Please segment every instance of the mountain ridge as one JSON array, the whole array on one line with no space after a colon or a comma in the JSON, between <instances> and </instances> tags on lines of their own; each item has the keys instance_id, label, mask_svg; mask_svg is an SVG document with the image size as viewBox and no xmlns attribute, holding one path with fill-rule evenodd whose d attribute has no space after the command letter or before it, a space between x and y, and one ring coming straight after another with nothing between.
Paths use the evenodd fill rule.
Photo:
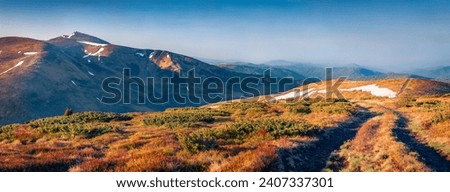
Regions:
<instances>
[{"instance_id":1,"label":"mountain ridge","mask_svg":"<svg viewBox=\"0 0 450 192\"><path fill-rule=\"evenodd\" d=\"M161 79L165 77L170 78L176 73L183 75L194 68L195 75L202 78L215 77L224 81L232 77L247 77L248 74L240 73L205 63L193 58L168 51L148 49L139 49L111 44L99 38L77 32L70 36L62 36L45 41L28 38L14 37L0 37L0 84L1 88L0 93L0 124L22 122L32 119L62 114L66 108L71 108L75 111L129 112L134 111L160 111L169 107L184 106L197 106L206 101L178 103L171 97L168 102L158 104L148 103L140 104L133 96L131 105L120 103L109 105L103 104L99 101L105 94L101 86L104 79L111 77L123 77L123 69L130 68L131 75L145 80L149 77L154 77L154 96L160 96L163 90L157 90L162 84ZM130 90L132 95L139 95L145 89L133 85ZM244 92L237 90L231 98L244 96ZM199 89L194 89L194 94L203 94ZM182 96L187 97L187 91L182 91ZM221 93L220 97L227 98L226 93Z\"/></svg>"}]
</instances>

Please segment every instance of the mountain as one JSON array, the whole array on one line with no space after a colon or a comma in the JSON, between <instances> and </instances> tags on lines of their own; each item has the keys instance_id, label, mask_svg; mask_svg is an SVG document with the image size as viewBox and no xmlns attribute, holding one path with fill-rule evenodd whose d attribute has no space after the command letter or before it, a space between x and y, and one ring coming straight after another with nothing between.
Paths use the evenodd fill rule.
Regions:
<instances>
[{"instance_id":1,"label":"mountain","mask_svg":"<svg viewBox=\"0 0 450 192\"><path fill-rule=\"evenodd\" d=\"M266 70L270 69L270 71L271 75L278 78L289 77L293 78L295 80L304 80L305 78L304 76L294 71L288 69L276 67L264 64L255 64L249 63L235 62L233 63L222 63L217 65L217 66L235 71L235 72L239 72L248 74L259 75L263 75Z\"/></svg>"},{"instance_id":2,"label":"mountain","mask_svg":"<svg viewBox=\"0 0 450 192\"><path fill-rule=\"evenodd\" d=\"M0 38L0 88L0 124L22 122L32 119L62 114L66 108L71 108L75 111L94 111L117 112L146 111L160 111L169 107L186 106L197 106L205 103L205 100L195 101L177 102L171 91L167 101L156 104L148 102L138 103L136 95L140 93L145 93L146 87L140 87L135 84L131 85L131 104L124 104L120 102L113 104L105 104L99 100L103 97L115 96L106 92L101 87L103 80L113 76L120 79L120 84L110 86L116 89L122 88L125 76L123 69L128 68L132 77L138 77L146 81L148 76L154 79L154 94L157 98L162 95L161 85L168 85L161 79L173 77L176 73L184 77L191 69L195 69L195 76L200 78L215 77L224 82L233 77L248 77L249 75L205 63L191 57L186 56L163 50L139 49L115 45L99 38L75 31L72 35L64 35L45 41L19 37L6 37ZM182 85L180 91L182 96L204 93L198 85L195 90L189 91L186 85ZM222 93L216 94L224 98L234 98L246 95L241 90L235 90L233 95ZM261 89L261 85L257 85L257 89ZM128 96L117 94L123 98Z\"/></svg>"},{"instance_id":3,"label":"mountain","mask_svg":"<svg viewBox=\"0 0 450 192\"><path fill-rule=\"evenodd\" d=\"M441 67L425 68L419 69L411 71L411 73L427 77L437 79L450 79L450 66L439 66Z\"/></svg>"},{"instance_id":4,"label":"mountain","mask_svg":"<svg viewBox=\"0 0 450 192\"><path fill-rule=\"evenodd\" d=\"M384 73L379 71L355 64L351 64L349 65L334 67L329 67L332 68L333 78L334 79L341 77L346 77L350 80L370 80L392 78L426 78L417 75L396 73L390 73L392 72ZM307 64L303 63L299 63L281 60L276 60L263 63L270 66L288 69L308 78L317 78L323 80L325 79L325 69L328 68L320 65Z\"/></svg>"}]
</instances>

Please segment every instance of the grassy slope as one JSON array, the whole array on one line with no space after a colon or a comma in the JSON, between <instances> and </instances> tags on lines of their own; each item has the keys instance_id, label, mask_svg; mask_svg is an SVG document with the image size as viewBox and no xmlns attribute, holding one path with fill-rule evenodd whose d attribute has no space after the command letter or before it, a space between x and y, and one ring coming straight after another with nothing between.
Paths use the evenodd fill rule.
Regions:
<instances>
[{"instance_id":1,"label":"grassy slope","mask_svg":"<svg viewBox=\"0 0 450 192\"><path fill-rule=\"evenodd\" d=\"M102 113L81 113L66 117L54 117L32 121L26 124L17 124L0 127L0 170L5 171L260 171L307 170L303 167L321 167L334 149L326 170L343 171L431 171L438 169L429 165L445 166L449 163L450 149L449 114L450 98L444 95L434 96L413 97L408 94L408 88L428 83L421 80L411 80L412 84L404 87L405 96L393 99L368 97L360 93L352 93L354 101L350 102L336 100L329 102L312 99L292 104L286 103L251 102L223 103L197 108L170 109L159 113L132 113L123 115ZM406 142L403 137L409 138L441 154L428 156L430 149L417 151ZM389 80L378 82L398 92L402 86L393 86L407 79ZM400 127L412 132L406 136L398 133ZM360 86L361 82L348 82L344 87L356 85ZM335 143L326 150L318 149L329 143ZM344 144L334 141L347 138L351 139ZM338 132L344 128L351 132ZM373 114L369 117L364 117L366 113ZM425 88L434 89L430 85Z\"/></svg>"},{"instance_id":2,"label":"grassy slope","mask_svg":"<svg viewBox=\"0 0 450 192\"><path fill-rule=\"evenodd\" d=\"M258 171L270 169L276 160L278 148L292 146L299 142L308 142L325 131L349 120L355 109L354 104L347 102L329 102L311 101L297 104L269 103L232 103L224 104L215 109L197 108L170 109L161 113L130 114L126 115L95 113L85 113L36 120L26 124L1 127L0 170L25 171L40 171L44 170L63 171Z\"/></svg>"}]
</instances>

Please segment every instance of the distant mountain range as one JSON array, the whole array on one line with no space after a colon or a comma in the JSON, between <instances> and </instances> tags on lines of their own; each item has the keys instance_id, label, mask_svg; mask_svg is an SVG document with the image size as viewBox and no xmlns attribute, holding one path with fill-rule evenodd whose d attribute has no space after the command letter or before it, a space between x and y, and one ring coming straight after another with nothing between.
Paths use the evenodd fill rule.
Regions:
<instances>
[{"instance_id":1,"label":"distant mountain range","mask_svg":"<svg viewBox=\"0 0 450 192\"><path fill-rule=\"evenodd\" d=\"M236 72L240 71L242 73L258 75L263 75L266 70L270 69L270 71L271 75L278 78L289 77L293 78L295 80L302 80L306 78L306 77L299 73L295 71L286 68L267 65L268 64L258 64L246 63L234 62L236 63L226 64L226 63L216 65L222 68L229 69Z\"/></svg>"},{"instance_id":2,"label":"distant mountain range","mask_svg":"<svg viewBox=\"0 0 450 192\"><path fill-rule=\"evenodd\" d=\"M220 67L229 69L237 72L241 72L251 74L262 74L263 71L270 68L273 75L277 77L293 77L294 79L315 78L323 80L325 79L325 71L326 67L310 64L298 63L280 60L276 60L260 64L247 63L241 62L224 62L217 64ZM385 73L381 72L358 65L354 64L345 66L332 67L333 79L340 77L346 77L350 80L370 80L392 78L427 78L418 75L405 73L391 73L393 72Z\"/></svg>"},{"instance_id":3,"label":"distant mountain range","mask_svg":"<svg viewBox=\"0 0 450 192\"><path fill-rule=\"evenodd\" d=\"M426 77L436 79L450 79L450 66L439 66L441 67L424 68L411 71L411 73Z\"/></svg>"},{"instance_id":4,"label":"distant mountain range","mask_svg":"<svg viewBox=\"0 0 450 192\"><path fill-rule=\"evenodd\" d=\"M136 100L137 91L143 92L137 85L131 85L131 104L105 104L99 101L104 96L111 97L102 90L102 81L109 77L123 77L123 68L129 68L133 77L138 77L144 80L148 77L152 77L155 81L154 94L157 97L162 95L161 91L162 79L172 77L175 73L185 77L188 71L195 68L195 76L203 78L215 77L225 82L232 77L248 77L249 74L238 72L206 63L190 57L163 50L139 49L115 45L99 38L78 32L68 35L64 35L45 41L19 37L4 37L0 39L0 124L21 122L36 118L59 115L63 113L66 108L71 108L76 112L85 111L130 112L139 111L160 111L169 107L186 106L199 106L206 101L178 103L170 96L169 101L161 104L155 104L148 102L141 104ZM230 98L245 96L241 90L235 90ZM182 96L187 96L188 92L186 86L180 91ZM200 86L193 93L202 94ZM261 85L257 85L256 89L261 89ZM225 93L219 95L225 98Z\"/></svg>"}]
</instances>

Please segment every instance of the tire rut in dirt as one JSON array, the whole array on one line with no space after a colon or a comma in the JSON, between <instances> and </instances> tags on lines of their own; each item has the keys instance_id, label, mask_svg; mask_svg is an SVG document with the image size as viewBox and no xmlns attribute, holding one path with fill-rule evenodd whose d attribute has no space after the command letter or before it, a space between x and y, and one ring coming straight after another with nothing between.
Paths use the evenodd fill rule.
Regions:
<instances>
[{"instance_id":1,"label":"tire rut in dirt","mask_svg":"<svg viewBox=\"0 0 450 192\"><path fill-rule=\"evenodd\" d=\"M398 113L396 114L400 117L396 123L398 128L393 129L393 132L396 137L398 141L404 143L410 150L419 154L420 158L419 160L429 167L431 170L439 172L446 172L450 171L450 161L449 161L432 148L422 143L415 139L415 138L407 128L408 119Z\"/></svg>"},{"instance_id":2,"label":"tire rut in dirt","mask_svg":"<svg viewBox=\"0 0 450 192\"><path fill-rule=\"evenodd\" d=\"M358 119L358 121L342 124L337 128L328 131L318 136L318 140L311 142L298 144L300 146L293 148L287 148L279 149L278 154L278 159L270 171L276 171L315 172L321 171L326 165L326 163L332 152L340 148L341 145L346 141L355 137L357 131L360 126L376 114L369 112L366 108L355 115Z\"/></svg>"}]
</instances>

